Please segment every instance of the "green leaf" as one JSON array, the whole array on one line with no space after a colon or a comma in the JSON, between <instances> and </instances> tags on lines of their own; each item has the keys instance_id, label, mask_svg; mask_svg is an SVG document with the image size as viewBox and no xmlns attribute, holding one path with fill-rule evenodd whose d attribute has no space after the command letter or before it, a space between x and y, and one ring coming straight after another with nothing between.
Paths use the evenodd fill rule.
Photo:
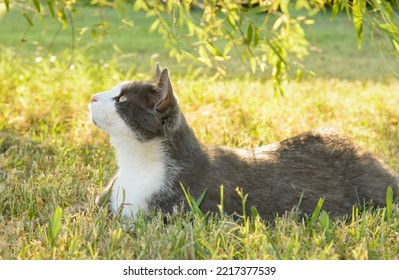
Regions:
<instances>
[{"instance_id":1,"label":"green leaf","mask_svg":"<svg viewBox=\"0 0 399 280\"><path fill-rule=\"evenodd\" d=\"M89 28L86 26L84 27L82 27L79 33L79 35L82 35L87 32ZM102 183L101 180L100 183ZM101 171L100 172L101 174Z\"/></svg>"},{"instance_id":2,"label":"green leaf","mask_svg":"<svg viewBox=\"0 0 399 280\"><path fill-rule=\"evenodd\" d=\"M37 11L40 12L41 10L40 4L38 0L33 0L34 5Z\"/></svg>"},{"instance_id":3,"label":"green leaf","mask_svg":"<svg viewBox=\"0 0 399 280\"><path fill-rule=\"evenodd\" d=\"M253 34L253 29L252 24L249 24L247 29L246 44L249 45L250 45L252 40Z\"/></svg>"},{"instance_id":4,"label":"green leaf","mask_svg":"<svg viewBox=\"0 0 399 280\"><path fill-rule=\"evenodd\" d=\"M62 6L58 11L58 17L61 22L64 29L68 28L67 27L67 16L64 8Z\"/></svg>"},{"instance_id":5,"label":"green leaf","mask_svg":"<svg viewBox=\"0 0 399 280\"><path fill-rule=\"evenodd\" d=\"M333 1L333 2L331 18L333 18L331 19L335 18L338 13L343 10L344 4L343 6L343 1L341 0L337 0Z\"/></svg>"},{"instance_id":6,"label":"green leaf","mask_svg":"<svg viewBox=\"0 0 399 280\"><path fill-rule=\"evenodd\" d=\"M27 14L25 11L23 14L22 14L29 24L29 25L33 26L33 23L31 19Z\"/></svg>"},{"instance_id":7,"label":"green leaf","mask_svg":"<svg viewBox=\"0 0 399 280\"><path fill-rule=\"evenodd\" d=\"M353 3L353 19L355 27L357 34L358 48L361 48L363 36L363 14L365 10L366 4L366 0L354 0Z\"/></svg>"},{"instance_id":8,"label":"green leaf","mask_svg":"<svg viewBox=\"0 0 399 280\"><path fill-rule=\"evenodd\" d=\"M6 0L4 1L6 6L6 10L9 11L10 10L9 3L10 5L10 1L8 0Z\"/></svg>"},{"instance_id":9,"label":"green leaf","mask_svg":"<svg viewBox=\"0 0 399 280\"><path fill-rule=\"evenodd\" d=\"M274 76L273 79L273 87L274 95L276 96L281 95L279 96L284 96L284 91L282 87L282 78L279 76ZM275 68L276 67L273 67L273 72Z\"/></svg>"},{"instance_id":10,"label":"green leaf","mask_svg":"<svg viewBox=\"0 0 399 280\"><path fill-rule=\"evenodd\" d=\"M208 50L213 56L217 56L222 57L223 55L215 46L215 45L208 40L206 40L205 43L205 45Z\"/></svg>"},{"instance_id":11,"label":"green leaf","mask_svg":"<svg viewBox=\"0 0 399 280\"><path fill-rule=\"evenodd\" d=\"M212 64L211 60L210 60L205 48L203 45L200 45L198 49L198 52L200 57L198 59L209 67L213 66L212 65Z\"/></svg>"},{"instance_id":12,"label":"green leaf","mask_svg":"<svg viewBox=\"0 0 399 280\"><path fill-rule=\"evenodd\" d=\"M244 12L245 15L250 16L261 13L266 12L270 10L272 5L269 1L264 1L266 4L259 5L255 7L252 7L245 11Z\"/></svg>"},{"instance_id":13,"label":"green leaf","mask_svg":"<svg viewBox=\"0 0 399 280\"><path fill-rule=\"evenodd\" d=\"M252 33L254 33L253 37L254 37L253 43L254 47L258 47L257 46L259 42L259 28L255 27L254 32Z\"/></svg>"},{"instance_id":14,"label":"green leaf","mask_svg":"<svg viewBox=\"0 0 399 280\"><path fill-rule=\"evenodd\" d=\"M282 51L279 51L282 49L278 44L273 42L272 40L268 40L267 43L268 45L276 56L277 56L282 63L284 63L284 65L287 65L287 63L283 57L282 55ZM278 40L277 36L276 39Z\"/></svg>"},{"instance_id":15,"label":"green leaf","mask_svg":"<svg viewBox=\"0 0 399 280\"><path fill-rule=\"evenodd\" d=\"M230 52L232 48L234 45L231 41L228 41L225 46L224 50L223 51L223 56L227 56Z\"/></svg>"},{"instance_id":16,"label":"green leaf","mask_svg":"<svg viewBox=\"0 0 399 280\"><path fill-rule=\"evenodd\" d=\"M279 1L278 4L279 2L279 7L281 10L283 14L288 15L289 15L289 7L288 9L289 5L288 7L290 1Z\"/></svg>"},{"instance_id":17,"label":"green leaf","mask_svg":"<svg viewBox=\"0 0 399 280\"><path fill-rule=\"evenodd\" d=\"M155 31L158 27L160 23L160 20L158 19L156 19L151 25L149 29L149 32L151 32Z\"/></svg>"},{"instance_id":18,"label":"green leaf","mask_svg":"<svg viewBox=\"0 0 399 280\"><path fill-rule=\"evenodd\" d=\"M133 11L137 11L142 10L147 11L149 9L148 5L146 1L134 1L133 7Z\"/></svg>"},{"instance_id":19,"label":"green leaf","mask_svg":"<svg viewBox=\"0 0 399 280\"><path fill-rule=\"evenodd\" d=\"M397 54L399 54L399 43L393 39L392 42L393 45L395 49Z\"/></svg>"},{"instance_id":20,"label":"green leaf","mask_svg":"<svg viewBox=\"0 0 399 280\"><path fill-rule=\"evenodd\" d=\"M393 35L397 34L399 33L399 29L398 27L393 25L394 24L389 24L385 23L387 24L379 24L378 26L379 28L384 30Z\"/></svg>"},{"instance_id":21,"label":"green leaf","mask_svg":"<svg viewBox=\"0 0 399 280\"><path fill-rule=\"evenodd\" d=\"M302 68L298 68L297 71L297 79L296 77L297 82L298 82L302 81L303 77L303 70Z\"/></svg>"},{"instance_id":22,"label":"green leaf","mask_svg":"<svg viewBox=\"0 0 399 280\"><path fill-rule=\"evenodd\" d=\"M257 61L255 56L250 56L250 59L249 60L252 73L255 73L256 71Z\"/></svg>"},{"instance_id":23,"label":"green leaf","mask_svg":"<svg viewBox=\"0 0 399 280\"><path fill-rule=\"evenodd\" d=\"M55 12L53 2L50 0L46 0L47 5L52 16L52 18L55 18Z\"/></svg>"},{"instance_id":24,"label":"green leaf","mask_svg":"<svg viewBox=\"0 0 399 280\"><path fill-rule=\"evenodd\" d=\"M230 15L230 13L227 17L227 21L231 28L235 31L237 30L237 25L233 15Z\"/></svg>"}]
</instances>

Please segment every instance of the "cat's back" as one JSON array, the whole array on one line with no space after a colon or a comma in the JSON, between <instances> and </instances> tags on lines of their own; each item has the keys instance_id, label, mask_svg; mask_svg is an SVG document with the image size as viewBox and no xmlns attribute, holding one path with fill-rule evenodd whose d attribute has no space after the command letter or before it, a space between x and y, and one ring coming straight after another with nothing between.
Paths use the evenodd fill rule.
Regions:
<instances>
[{"instance_id":1,"label":"cat's back","mask_svg":"<svg viewBox=\"0 0 399 280\"><path fill-rule=\"evenodd\" d=\"M291 138L286 139L282 141L253 149L255 156L260 158L264 156L268 157L272 154L279 155L280 160L285 156L292 156L299 155L312 157L315 153L320 154L326 153L327 159L331 159L331 156L336 155L345 155L352 156L360 153L363 151L353 143L352 140L340 131L330 128L314 129ZM321 158L320 158L320 160L326 160Z\"/></svg>"},{"instance_id":2,"label":"cat's back","mask_svg":"<svg viewBox=\"0 0 399 280\"><path fill-rule=\"evenodd\" d=\"M335 172L345 166L346 162L367 155L367 153L354 144L351 140L340 131L334 129L326 128L312 130L284 140L252 149L236 149L217 146L208 148L208 152L213 166L221 168L229 168L234 169L240 167L241 171L247 169L254 173L259 169L262 173L258 178L264 176L272 176L273 174L290 173L291 167L297 173L303 168L309 171L309 168L334 167ZM324 169L325 172L330 169Z\"/></svg>"},{"instance_id":3,"label":"cat's back","mask_svg":"<svg viewBox=\"0 0 399 280\"><path fill-rule=\"evenodd\" d=\"M260 167L273 165L274 167L289 168L290 164L299 169L303 165L308 164L315 165L319 164L323 165L327 162L336 161L342 161L338 163L340 164L351 158L360 156L366 153L354 144L350 138L340 131L334 129L327 128L323 129L315 129L281 141L247 150L241 149L234 150L235 157L240 157L251 166Z\"/></svg>"}]
</instances>

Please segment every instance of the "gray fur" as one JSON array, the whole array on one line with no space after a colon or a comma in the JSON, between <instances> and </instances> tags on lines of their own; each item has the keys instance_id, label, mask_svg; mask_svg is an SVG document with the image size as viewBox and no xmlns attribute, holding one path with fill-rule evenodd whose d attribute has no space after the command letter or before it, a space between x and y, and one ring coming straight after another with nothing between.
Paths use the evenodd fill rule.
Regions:
<instances>
[{"instance_id":1,"label":"gray fur","mask_svg":"<svg viewBox=\"0 0 399 280\"><path fill-rule=\"evenodd\" d=\"M372 201L378 205L384 205L387 186L397 189L399 177L380 161L354 144L351 140L340 133L330 129L313 130L283 141L255 149L243 150L221 147L208 147L199 142L180 109L169 79L169 74L166 68L162 71L157 64L154 82L133 82L125 85L122 91L129 101L116 105L118 112L136 135L139 140L146 141L157 138L162 140L168 164L169 174L162 192L154 195L149 203L151 209L158 209L169 212L186 201L181 188L182 183L192 196L196 198L206 191L201 207L204 212L217 212L220 201L220 186L224 185L224 210L229 214L242 212L242 202L236 191L237 186L242 188L244 193L248 195L247 208L255 207L263 218L270 219L294 208L302 197L300 208L302 213L311 214L320 198L325 197L323 208L335 215L349 214L354 204Z\"/></svg>"}]
</instances>

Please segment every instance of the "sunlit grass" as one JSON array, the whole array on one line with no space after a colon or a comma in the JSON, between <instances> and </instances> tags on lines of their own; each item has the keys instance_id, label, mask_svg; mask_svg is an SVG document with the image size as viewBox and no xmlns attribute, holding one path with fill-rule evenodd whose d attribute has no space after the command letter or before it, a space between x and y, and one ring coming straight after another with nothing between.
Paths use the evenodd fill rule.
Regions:
<instances>
[{"instance_id":1,"label":"sunlit grass","mask_svg":"<svg viewBox=\"0 0 399 280\"><path fill-rule=\"evenodd\" d=\"M127 258L148 259L277 259L396 259L399 252L398 242L399 216L397 205L391 203L392 213L387 220L386 208L359 213L356 209L351 220L333 217L322 211L303 221L292 212L269 223L259 219L237 222L230 217L201 219L177 213L164 224L164 217L158 212L150 218L138 217L132 232L127 232L118 219L94 205L94 197L116 170L114 155L106 135L94 127L89 120L87 105L93 93L111 87L119 80L150 78L152 67L147 76L134 71L123 72L111 65L87 63L83 58L60 76L65 66L61 57L57 65L47 60L20 68L1 67L1 75L9 78L1 81L0 140L1 183L0 208L0 254L1 258L43 259L123 259ZM396 110L399 104L397 93L398 83L360 82L317 79L286 85L286 97L275 97L270 81L237 79L210 83L203 79L171 74L182 108L200 140L207 143L247 148L277 141L315 127L332 126L345 131L358 143L387 161L393 169L398 170L398 116ZM3 67L8 63L6 59L1 62Z\"/></svg>"}]
</instances>

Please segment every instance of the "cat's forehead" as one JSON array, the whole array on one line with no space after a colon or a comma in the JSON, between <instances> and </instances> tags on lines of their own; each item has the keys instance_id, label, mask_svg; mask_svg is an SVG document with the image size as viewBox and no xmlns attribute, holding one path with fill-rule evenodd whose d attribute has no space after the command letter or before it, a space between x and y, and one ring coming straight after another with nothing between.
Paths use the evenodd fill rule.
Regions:
<instances>
[{"instance_id":1,"label":"cat's forehead","mask_svg":"<svg viewBox=\"0 0 399 280\"><path fill-rule=\"evenodd\" d=\"M119 83L115 86L109 90L107 91L97 93L96 96L103 97L113 98L118 96L122 94L124 90L130 86L128 85L135 83L131 81L125 81L120 83Z\"/></svg>"},{"instance_id":2,"label":"cat's forehead","mask_svg":"<svg viewBox=\"0 0 399 280\"><path fill-rule=\"evenodd\" d=\"M153 83L148 82L130 81L125 81L120 83L115 86L110 90L102 92L96 93L94 97L97 101L106 100L113 100L119 96L124 95L129 99L138 100L147 99L149 95L156 93L159 89L157 85Z\"/></svg>"},{"instance_id":3,"label":"cat's forehead","mask_svg":"<svg viewBox=\"0 0 399 280\"><path fill-rule=\"evenodd\" d=\"M125 82L121 84L121 86L120 93L126 95L136 95L147 94L151 92L157 91L157 87L154 83L136 81L132 81L130 82Z\"/></svg>"},{"instance_id":4,"label":"cat's forehead","mask_svg":"<svg viewBox=\"0 0 399 280\"><path fill-rule=\"evenodd\" d=\"M121 91L122 88L125 83L124 81L123 83L119 83L119 84L115 86L111 89L107 91L99 92L94 95L94 99L98 100L96 101L103 100L109 100L116 97L120 95Z\"/></svg>"}]
</instances>

